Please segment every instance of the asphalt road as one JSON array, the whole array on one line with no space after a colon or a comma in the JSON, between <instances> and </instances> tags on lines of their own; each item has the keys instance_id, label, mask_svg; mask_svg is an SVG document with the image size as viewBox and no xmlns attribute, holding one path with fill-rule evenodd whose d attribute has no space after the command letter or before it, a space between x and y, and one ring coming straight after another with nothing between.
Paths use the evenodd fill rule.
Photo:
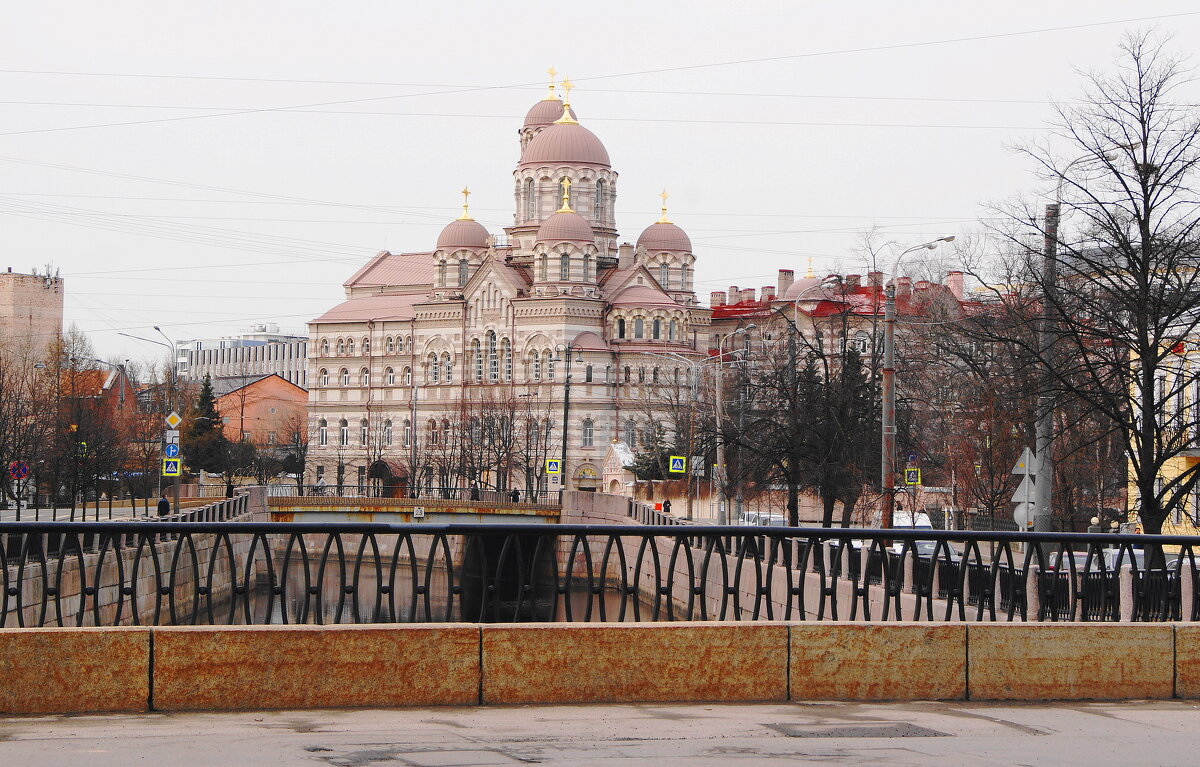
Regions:
<instances>
[{"instance_id":1,"label":"asphalt road","mask_svg":"<svg viewBox=\"0 0 1200 767\"><path fill-rule=\"evenodd\" d=\"M108 766L138 764L227 767L231 765L399 766L506 765L530 764L613 767L651 764L655 767L725 765L775 765L787 763L910 765L1195 765L1200 753L1200 707L1188 701L990 705L981 703L537 706L500 708L304 711L0 718L0 759L9 764Z\"/></svg>"}]
</instances>

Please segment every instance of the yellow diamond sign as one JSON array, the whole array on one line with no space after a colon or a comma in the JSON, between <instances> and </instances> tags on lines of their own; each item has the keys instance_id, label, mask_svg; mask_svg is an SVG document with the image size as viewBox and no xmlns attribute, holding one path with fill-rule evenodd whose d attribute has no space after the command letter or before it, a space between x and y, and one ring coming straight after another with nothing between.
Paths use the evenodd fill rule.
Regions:
<instances>
[{"instance_id":1,"label":"yellow diamond sign","mask_svg":"<svg viewBox=\"0 0 1200 767\"><path fill-rule=\"evenodd\" d=\"M165 419L166 424L171 429L176 429L183 420L181 416L173 410Z\"/></svg>"}]
</instances>

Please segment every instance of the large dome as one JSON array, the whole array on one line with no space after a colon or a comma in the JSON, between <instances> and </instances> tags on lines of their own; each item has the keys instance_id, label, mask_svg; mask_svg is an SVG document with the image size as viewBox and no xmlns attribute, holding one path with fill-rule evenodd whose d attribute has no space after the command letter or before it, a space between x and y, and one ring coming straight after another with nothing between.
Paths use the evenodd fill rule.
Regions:
<instances>
[{"instance_id":1,"label":"large dome","mask_svg":"<svg viewBox=\"0 0 1200 767\"><path fill-rule=\"evenodd\" d=\"M534 104L527 113L524 122L524 128L550 126L563 115L563 105L560 99L554 98L547 98ZM570 113L573 120L577 117L572 109Z\"/></svg>"},{"instance_id":2,"label":"large dome","mask_svg":"<svg viewBox=\"0 0 1200 767\"><path fill-rule=\"evenodd\" d=\"M545 128L531 140L523 152L520 163L521 166L557 165L563 164L611 167L607 151L598 138L590 131L577 123L553 123Z\"/></svg>"},{"instance_id":3,"label":"large dome","mask_svg":"<svg viewBox=\"0 0 1200 767\"><path fill-rule=\"evenodd\" d=\"M448 224L442 231L437 240L437 249L442 250L485 248L489 234L486 228L473 219L457 219Z\"/></svg>"},{"instance_id":4,"label":"large dome","mask_svg":"<svg viewBox=\"0 0 1200 767\"><path fill-rule=\"evenodd\" d=\"M686 233L674 223L659 221L646 228L638 238L637 245L645 247L647 251L658 251L667 250L674 251L691 252L692 248L690 240Z\"/></svg>"},{"instance_id":5,"label":"large dome","mask_svg":"<svg viewBox=\"0 0 1200 767\"><path fill-rule=\"evenodd\" d=\"M560 210L543 221L537 231L536 242L542 242L553 243L566 241L581 242L594 242L595 236L591 227L583 217L573 211Z\"/></svg>"}]
</instances>

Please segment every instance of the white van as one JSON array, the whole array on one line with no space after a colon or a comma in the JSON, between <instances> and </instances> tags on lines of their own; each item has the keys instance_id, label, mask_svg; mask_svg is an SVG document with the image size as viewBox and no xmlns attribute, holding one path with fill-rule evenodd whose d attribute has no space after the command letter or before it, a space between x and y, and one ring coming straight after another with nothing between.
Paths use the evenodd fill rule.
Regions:
<instances>
[{"instance_id":1,"label":"white van","mask_svg":"<svg viewBox=\"0 0 1200 767\"><path fill-rule=\"evenodd\" d=\"M767 527L786 527L788 524L786 515L775 513L751 511L743 511L739 516L737 525L743 525Z\"/></svg>"}]
</instances>

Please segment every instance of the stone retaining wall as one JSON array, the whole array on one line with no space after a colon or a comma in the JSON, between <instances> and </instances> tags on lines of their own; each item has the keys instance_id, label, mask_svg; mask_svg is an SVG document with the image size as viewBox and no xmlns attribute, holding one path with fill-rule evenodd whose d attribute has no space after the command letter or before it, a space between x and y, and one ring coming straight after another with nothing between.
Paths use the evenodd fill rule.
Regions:
<instances>
[{"instance_id":1,"label":"stone retaining wall","mask_svg":"<svg viewBox=\"0 0 1200 767\"><path fill-rule=\"evenodd\" d=\"M168 627L53 629L0 629L0 714L367 707L590 702L900 700L998 700L1200 698L1200 625L1180 624L769 623L694 624L426 624L420 625Z\"/></svg>"}]
</instances>

